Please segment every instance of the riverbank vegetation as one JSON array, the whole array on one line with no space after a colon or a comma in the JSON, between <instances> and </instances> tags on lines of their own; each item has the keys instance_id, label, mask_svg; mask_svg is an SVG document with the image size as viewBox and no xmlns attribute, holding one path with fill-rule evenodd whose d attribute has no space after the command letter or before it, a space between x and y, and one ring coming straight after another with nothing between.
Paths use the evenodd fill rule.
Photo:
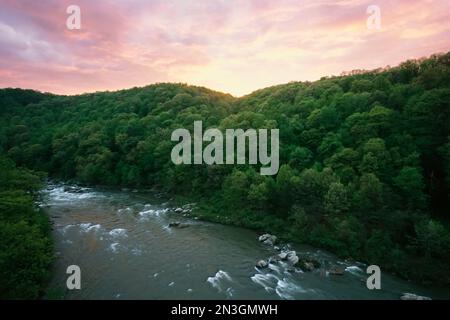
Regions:
<instances>
[{"instance_id":1,"label":"riverbank vegetation","mask_svg":"<svg viewBox=\"0 0 450 320\"><path fill-rule=\"evenodd\" d=\"M50 223L47 215L36 207L36 193L41 187L42 177L26 169L16 168L12 161L0 156L0 292L0 299L35 299L41 296L47 282L53 255L53 249L50 231Z\"/></svg>"},{"instance_id":2,"label":"riverbank vegetation","mask_svg":"<svg viewBox=\"0 0 450 320\"><path fill-rule=\"evenodd\" d=\"M159 84L127 90L71 96L59 96L16 89L0 89L0 147L3 154L14 160L17 165L48 172L50 176L82 183L141 187L155 186L177 195L198 201L200 205L199 215L206 219L270 231L287 240L307 243L327 249L342 257L362 260L418 282L450 285L450 205L450 53L404 62L398 67L367 71L354 71L342 76L326 77L316 82L296 82L263 89L241 98L237 98L203 88L179 84ZM195 120L201 120L205 128L280 129L280 170L276 176L260 176L258 166L242 165L174 165L169 157L174 144L170 138L172 131L180 127L192 131Z\"/></svg>"}]
</instances>

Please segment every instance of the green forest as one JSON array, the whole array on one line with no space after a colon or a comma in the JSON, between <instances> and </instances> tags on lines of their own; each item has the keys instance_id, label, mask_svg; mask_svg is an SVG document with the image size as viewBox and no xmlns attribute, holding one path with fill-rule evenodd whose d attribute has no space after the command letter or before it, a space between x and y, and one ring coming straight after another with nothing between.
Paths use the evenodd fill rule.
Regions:
<instances>
[{"instance_id":1,"label":"green forest","mask_svg":"<svg viewBox=\"0 0 450 320\"><path fill-rule=\"evenodd\" d=\"M20 298L25 299L35 299L42 295L50 275L49 271L53 260L53 250L52 241L50 236L51 226L47 215L36 206L37 192L42 186L43 173L37 174L25 169L16 168L12 161L1 156L0 161L0 282L0 299Z\"/></svg>"},{"instance_id":2,"label":"green forest","mask_svg":"<svg viewBox=\"0 0 450 320\"><path fill-rule=\"evenodd\" d=\"M198 202L196 214L203 219L270 232L287 241L310 244L330 251L343 258L350 258L378 265L384 270L418 283L450 285L450 61L450 53L405 62L396 67L368 71L358 70L312 82L295 82L262 89L241 98L190 85L164 83L112 92L101 92L72 96L64 96L10 88L0 90L0 207L0 293L7 296L37 297L51 259L51 245L48 220L33 204L44 173L54 179L90 185L153 187L176 196L179 201ZM174 165L170 158L172 147L171 132L179 127L193 131L193 122L202 120L204 128L280 129L280 170L276 176L261 176L258 165Z\"/></svg>"}]
</instances>

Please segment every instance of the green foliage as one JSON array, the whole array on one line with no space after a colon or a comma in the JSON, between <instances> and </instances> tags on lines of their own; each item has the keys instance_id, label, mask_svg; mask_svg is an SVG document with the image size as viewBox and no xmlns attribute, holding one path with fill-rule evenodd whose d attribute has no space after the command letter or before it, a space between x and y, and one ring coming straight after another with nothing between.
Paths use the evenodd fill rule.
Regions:
<instances>
[{"instance_id":1,"label":"green foliage","mask_svg":"<svg viewBox=\"0 0 450 320\"><path fill-rule=\"evenodd\" d=\"M177 84L161 84L121 91L70 96L55 96L20 90L0 89L0 151L13 159L17 165L48 172L51 176L93 184L137 186L154 186L179 195L196 199L204 205L203 217L211 220L278 232L283 238L310 243L329 249L341 255L369 261L419 280L425 279L426 270L449 269L448 233L450 181L450 63L450 52L425 59L408 61L398 67L366 72L353 72L345 76L324 78L315 82L293 82L260 90L239 99L203 88ZM194 165L176 166L169 159L173 145L169 137L174 129L185 128L192 132L194 120L202 120L205 128L280 128L280 169L277 176L261 177L258 166L240 165ZM22 171L23 178L0 176L1 183L11 188L25 178L27 187L35 185L33 173ZM417 268L407 271L407 265L413 261Z\"/></svg>"},{"instance_id":2,"label":"green foliage","mask_svg":"<svg viewBox=\"0 0 450 320\"><path fill-rule=\"evenodd\" d=\"M34 204L35 198L33 194L40 188L40 178L28 170L16 168L10 160L0 157L0 282L0 299L35 299L41 296L49 274L49 270L53 256L50 234L50 226L48 218L43 212L37 209Z\"/></svg>"},{"instance_id":3,"label":"green foliage","mask_svg":"<svg viewBox=\"0 0 450 320\"><path fill-rule=\"evenodd\" d=\"M418 222L415 226L415 230L417 235L415 242L420 253L425 255L429 257L448 257L450 250L450 235L447 231L445 227L439 222L431 219L424 219Z\"/></svg>"},{"instance_id":4,"label":"green foliage","mask_svg":"<svg viewBox=\"0 0 450 320\"><path fill-rule=\"evenodd\" d=\"M339 215L347 212L350 206L346 188L342 183L338 182L332 182L327 192L324 197L324 201L325 211L330 214L335 215Z\"/></svg>"},{"instance_id":5,"label":"green foliage","mask_svg":"<svg viewBox=\"0 0 450 320\"><path fill-rule=\"evenodd\" d=\"M223 196L225 200L230 206L235 208L240 206L246 201L249 184L246 174L243 172L238 170L234 170L231 175L226 178L223 185Z\"/></svg>"},{"instance_id":6,"label":"green foliage","mask_svg":"<svg viewBox=\"0 0 450 320\"><path fill-rule=\"evenodd\" d=\"M392 250L393 244L389 235L386 231L380 230L374 230L369 238L367 239L365 247L366 258L369 263L373 264L388 258L391 248Z\"/></svg>"},{"instance_id":7,"label":"green foliage","mask_svg":"<svg viewBox=\"0 0 450 320\"><path fill-rule=\"evenodd\" d=\"M413 167L404 167L400 170L399 175L393 178L394 185L398 188L403 200L411 210L418 209L423 209L426 204L425 200L425 196L423 192L425 186L423 180L423 176L421 173L419 168Z\"/></svg>"}]
</instances>

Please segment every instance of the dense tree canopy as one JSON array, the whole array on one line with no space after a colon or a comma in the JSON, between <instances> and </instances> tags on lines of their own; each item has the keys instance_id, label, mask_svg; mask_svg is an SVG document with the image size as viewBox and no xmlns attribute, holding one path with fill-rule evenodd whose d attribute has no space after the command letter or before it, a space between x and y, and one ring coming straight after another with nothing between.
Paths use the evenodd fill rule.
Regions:
<instances>
[{"instance_id":1,"label":"dense tree canopy","mask_svg":"<svg viewBox=\"0 0 450 320\"><path fill-rule=\"evenodd\" d=\"M41 296L48 280L49 270L53 255L52 248L52 242L50 238L50 226L48 218L45 214L36 208L35 201L35 193L41 186L41 178L28 170L16 168L11 160L0 157L0 291L0 299L34 299Z\"/></svg>"},{"instance_id":2,"label":"dense tree canopy","mask_svg":"<svg viewBox=\"0 0 450 320\"><path fill-rule=\"evenodd\" d=\"M434 280L449 283L450 253L449 219L450 167L450 53L419 60L408 61L395 68L355 73L344 76L324 78L315 82L295 82L263 89L239 99L203 88L177 84L159 84L127 90L70 96L59 96L14 89L0 90L0 150L18 165L46 172L52 177L84 183L129 186L155 186L181 196L195 197L202 206L199 214L208 219L272 231L286 239L310 243L333 251L341 256L364 260L394 271L403 276L422 281ZM175 165L169 160L173 143L169 138L174 129L186 128L192 131L195 120L202 120L204 128L280 128L280 170L276 176L261 176L256 165Z\"/></svg>"}]
</instances>

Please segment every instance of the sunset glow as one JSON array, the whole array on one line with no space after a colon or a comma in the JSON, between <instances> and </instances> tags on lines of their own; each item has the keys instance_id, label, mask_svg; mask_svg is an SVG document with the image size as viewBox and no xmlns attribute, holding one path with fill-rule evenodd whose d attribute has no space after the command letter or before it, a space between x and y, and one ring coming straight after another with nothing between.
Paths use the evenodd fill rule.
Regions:
<instances>
[{"instance_id":1,"label":"sunset glow","mask_svg":"<svg viewBox=\"0 0 450 320\"><path fill-rule=\"evenodd\" d=\"M21 87L62 94L77 94L86 92L121 89L161 82L180 82L202 86L240 96L260 88L292 81L314 80L354 69L370 69L388 65L395 65L409 58L416 58L450 50L450 2L446 0L373 1L357 0L328 1L324 0L168 0L132 1L52 0L34 1L0 0L0 87ZM70 30L66 28L67 8L71 3L81 7L81 30ZM371 30L366 27L367 7L372 4L379 6L381 13L381 30Z\"/></svg>"}]
</instances>

